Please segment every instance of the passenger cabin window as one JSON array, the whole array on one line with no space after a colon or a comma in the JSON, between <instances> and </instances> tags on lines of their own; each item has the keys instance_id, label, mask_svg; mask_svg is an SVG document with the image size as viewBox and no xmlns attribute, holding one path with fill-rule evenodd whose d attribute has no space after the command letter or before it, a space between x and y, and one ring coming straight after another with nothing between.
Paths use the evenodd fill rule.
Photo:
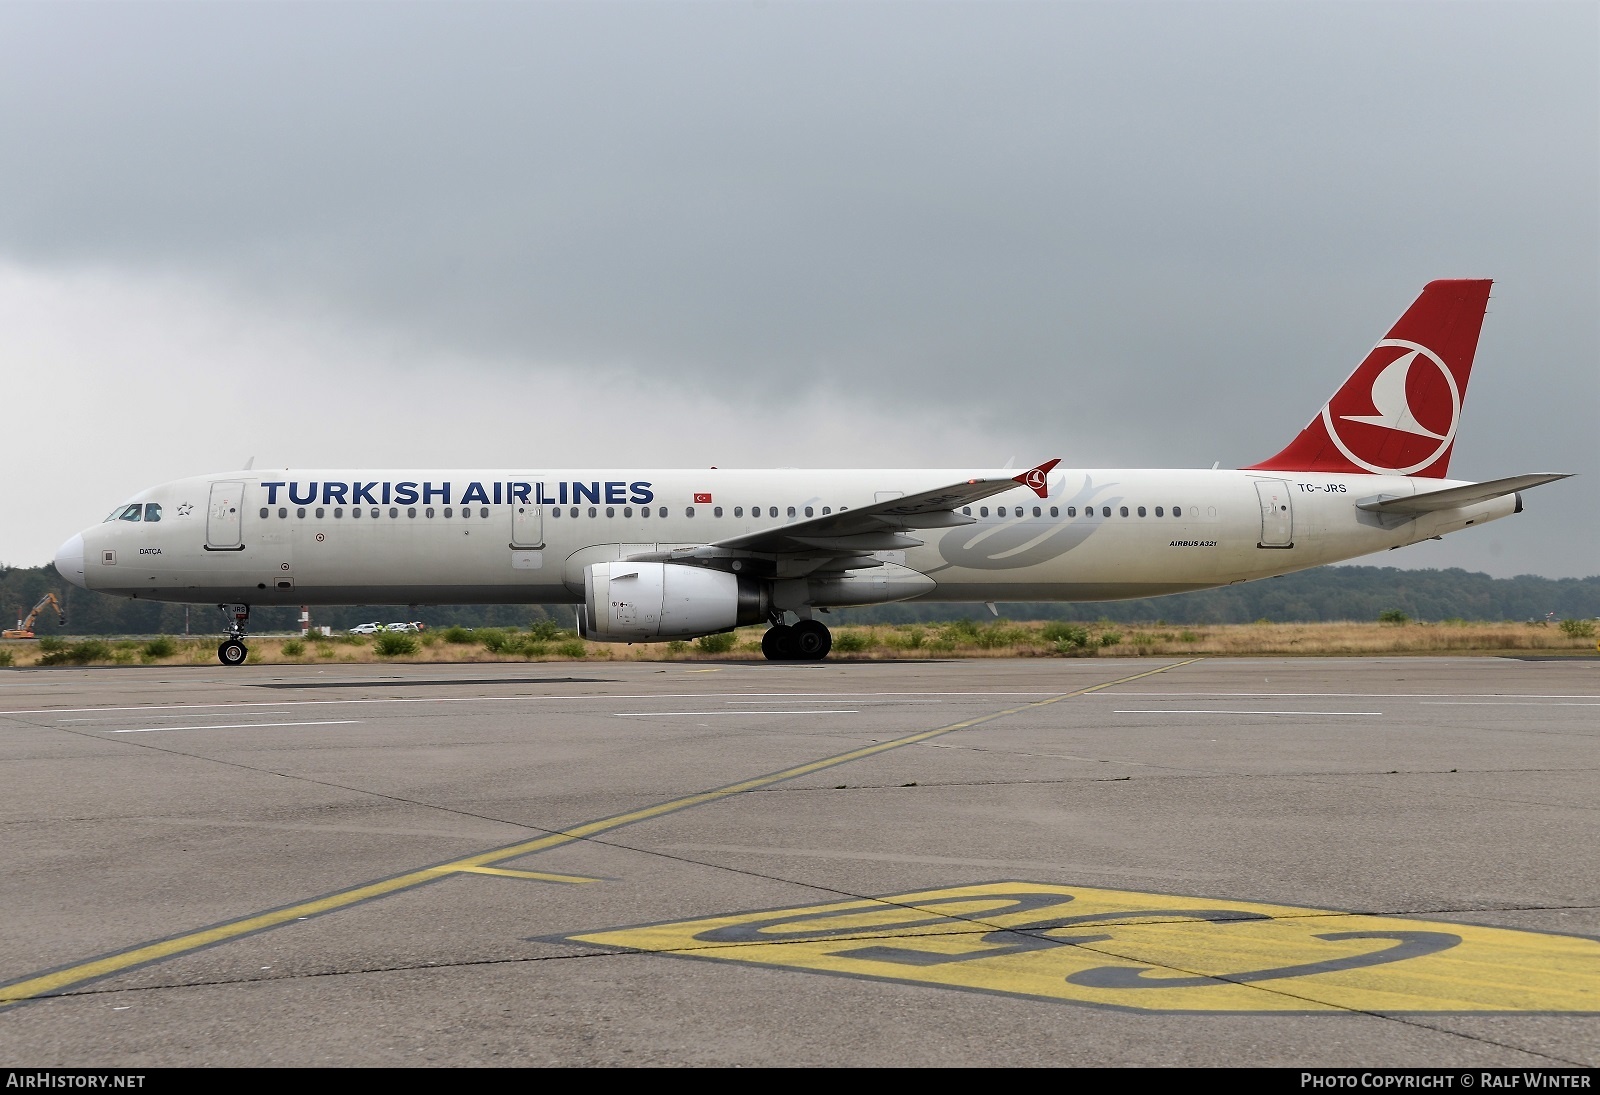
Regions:
<instances>
[{"instance_id":1,"label":"passenger cabin window","mask_svg":"<svg viewBox=\"0 0 1600 1095\"><path fill-rule=\"evenodd\" d=\"M615 515L615 511L614 507L607 507L605 512L607 518L613 518Z\"/></svg>"},{"instance_id":2,"label":"passenger cabin window","mask_svg":"<svg viewBox=\"0 0 1600 1095\"><path fill-rule=\"evenodd\" d=\"M1139 517L1146 517L1146 509L1143 505L1137 508L1137 513Z\"/></svg>"},{"instance_id":3,"label":"passenger cabin window","mask_svg":"<svg viewBox=\"0 0 1600 1095\"><path fill-rule=\"evenodd\" d=\"M333 511L333 515L336 519L343 517L343 507L336 507Z\"/></svg>"},{"instance_id":4,"label":"passenger cabin window","mask_svg":"<svg viewBox=\"0 0 1600 1095\"><path fill-rule=\"evenodd\" d=\"M721 518L723 515L723 507L719 506L715 506L713 512L714 517Z\"/></svg>"},{"instance_id":5,"label":"passenger cabin window","mask_svg":"<svg viewBox=\"0 0 1600 1095\"><path fill-rule=\"evenodd\" d=\"M1108 518L1112 515L1112 511L1110 506L1104 506L1102 509L1102 516Z\"/></svg>"},{"instance_id":6,"label":"passenger cabin window","mask_svg":"<svg viewBox=\"0 0 1600 1095\"><path fill-rule=\"evenodd\" d=\"M623 516L626 518L631 518L633 515L633 511L632 507L624 507L623 512Z\"/></svg>"},{"instance_id":7,"label":"passenger cabin window","mask_svg":"<svg viewBox=\"0 0 1600 1095\"><path fill-rule=\"evenodd\" d=\"M407 510L407 514L408 518L413 519L417 516L417 511L415 507L409 507Z\"/></svg>"},{"instance_id":8,"label":"passenger cabin window","mask_svg":"<svg viewBox=\"0 0 1600 1095\"><path fill-rule=\"evenodd\" d=\"M1077 515L1076 507L1069 506L1066 511L1068 518L1076 517ZM1055 507L1052 507L1052 516L1056 516L1056 512Z\"/></svg>"},{"instance_id":9,"label":"passenger cabin window","mask_svg":"<svg viewBox=\"0 0 1600 1095\"><path fill-rule=\"evenodd\" d=\"M694 518L694 509L691 505L690 507L686 507L685 512L686 517L690 518Z\"/></svg>"},{"instance_id":10,"label":"passenger cabin window","mask_svg":"<svg viewBox=\"0 0 1600 1095\"><path fill-rule=\"evenodd\" d=\"M156 503L147 503L144 508L144 520L146 523L159 522L161 518L162 507Z\"/></svg>"},{"instance_id":11,"label":"passenger cabin window","mask_svg":"<svg viewBox=\"0 0 1600 1095\"><path fill-rule=\"evenodd\" d=\"M787 509L787 516L792 519L796 517L796 507L790 505Z\"/></svg>"},{"instance_id":12,"label":"passenger cabin window","mask_svg":"<svg viewBox=\"0 0 1600 1095\"><path fill-rule=\"evenodd\" d=\"M392 519L398 519L399 511L397 507L391 507L389 511L389 517Z\"/></svg>"},{"instance_id":13,"label":"passenger cabin window","mask_svg":"<svg viewBox=\"0 0 1600 1095\"><path fill-rule=\"evenodd\" d=\"M304 519L306 516L306 510L303 506L297 509L297 519Z\"/></svg>"},{"instance_id":14,"label":"passenger cabin window","mask_svg":"<svg viewBox=\"0 0 1600 1095\"><path fill-rule=\"evenodd\" d=\"M1163 516L1163 507L1157 505L1154 509L1154 515L1158 518Z\"/></svg>"},{"instance_id":15,"label":"passenger cabin window","mask_svg":"<svg viewBox=\"0 0 1600 1095\"><path fill-rule=\"evenodd\" d=\"M1033 509L1033 516L1037 518L1042 516L1042 512L1040 507L1036 506Z\"/></svg>"},{"instance_id":16,"label":"passenger cabin window","mask_svg":"<svg viewBox=\"0 0 1600 1095\"><path fill-rule=\"evenodd\" d=\"M488 507L480 507L480 518L487 519L490 515ZM573 516L576 516L576 512L574 512Z\"/></svg>"},{"instance_id":17,"label":"passenger cabin window","mask_svg":"<svg viewBox=\"0 0 1600 1095\"><path fill-rule=\"evenodd\" d=\"M322 507L318 507L315 511L315 517L322 520L325 516L325 509Z\"/></svg>"},{"instance_id":18,"label":"passenger cabin window","mask_svg":"<svg viewBox=\"0 0 1600 1095\"><path fill-rule=\"evenodd\" d=\"M971 516L971 506L965 506L962 511L964 515Z\"/></svg>"},{"instance_id":19,"label":"passenger cabin window","mask_svg":"<svg viewBox=\"0 0 1600 1095\"><path fill-rule=\"evenodd\" d=\"M774 506L769 508L769 516L772 518L777 518L779 514L778 513L778 508Z\"/></svg>"},{"instance_id":20,"label":"passenger cabin window","mask_svg":"<svg viewBox=\"0 0 1600 1095\"><path fill-rule=\"evenodd\" d=\"M806 506L804 509L805 516L809 518L814 516L814 510L812 506Z\"/></svg>"},{"instance_id":21,"label":"passenger cabin window","mask_svg":"<svg viewBox=\"0 0 1600 1095\"><path fill-rule=\"evenodd\" d=\"M453 516L453 512L452 508L447 506L443 508L443 516L446 520Z\"/></svg>"},{"instance_id":22,"label":"passenger cabin window","mask_svg":"<svg viewBox=\"0 0 1600 1095\"><path fill-rule=\"evenodd\" d=\"M643 518L648 518L651 512L649 507L645 506L640 508L640 516Z\"/></svg>"},{"instance_id":23,"label":"passenger cabin window","mask_svg":"<svg viewBox=\"0 0 1600 1095\"><path fill-rule=\"evenodd\" d=\"M598 515L598 509L595 507L588 507L588 516L591 518L596 518Z\"/></svg>"},{"instance_id":24,"label":"passenger cabin window","mask_svg":"<svg viewBox=\"0 0 1600 1095\"><path fill-rule=\"evenodd\" d=\"M362 515L362 510L358 507L352 507L351 512L352 519L359 519Z\"/></svg>"},{"instance_id":25,"label":"passenger cabin window","mask_svg":"<svg viewBox=\"0 0 1600 1095\"><path fill-rule=\"evenodd\" d=\"M268 518L270 514L270 510L266 507L262 507L259 512L259 516L263 519ZM137 513L130 518L125 514L123 517L124 520L139 520L139 516Z\"/></svg>"},{"instance_id":26,"label":"passenger cabin window","mask_svg":"<svg viewBox=\"0 0 1600 1095\"><path fill-rule=\"evenodd\" d=\"M1120 516L1125 517L1129 517L1129 508L1123 505L1120 509Z\"/></svg>"},{"instance_id":27,"label":"passenger cabin window","mask_svg":"<svg viewBox=\"0 0 1600 1095\"><path fill-rule=\"evenodd\" d=\"M980 507L980 517L989 517L989 511L988 507Z\"/></svg>"},{"instance_id":28,"label":"passenger cabin window","mask_svg":"<svg viewBox=\"0 0 1600 1095\"><path fill-rule=\"evenodd\" d=\"M1175 517L1182 517L1182 512L1181 507L1175 505L1172 509L1172 515Z\"/></svg>"},{"instance_id":29,"label":"passenger cabin window","mask_svg":"<svg viewBox=\"0 0 1600 1095\"><path fill-rule=\"evenodd\" d=\"M823 515L827 515L831 513L831 507L825 506L821 508Z\"/></svg>"}]
</instances>

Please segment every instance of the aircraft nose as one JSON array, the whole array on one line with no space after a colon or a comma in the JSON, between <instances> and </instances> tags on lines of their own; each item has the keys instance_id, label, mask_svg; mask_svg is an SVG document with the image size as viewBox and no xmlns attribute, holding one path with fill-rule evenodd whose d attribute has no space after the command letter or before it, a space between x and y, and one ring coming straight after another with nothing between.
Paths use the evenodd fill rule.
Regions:
<instances>
[{"instance_id":1,"label":"aircraft nose","mask_svg":"<svg viewBox=\"0 0 1600 1095\"><path fill-rule=\"evenodd\" d=\"M63 578L80 588L86 588L84 558L84 542L81 534L76 534L58 548L54 558L55 567Z\"/></svg>"}]
</instances>

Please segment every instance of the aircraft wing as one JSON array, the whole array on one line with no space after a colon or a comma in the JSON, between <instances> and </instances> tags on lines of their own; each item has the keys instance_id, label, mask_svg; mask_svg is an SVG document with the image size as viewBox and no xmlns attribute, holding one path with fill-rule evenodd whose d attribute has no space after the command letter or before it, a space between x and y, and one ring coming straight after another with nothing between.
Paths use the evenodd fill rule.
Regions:
<instances>
[{"instance_id":1,"label":"aircraft wing","mask_svg":"<svg viewBox=\"0 0 1600 1095\"><path fill-rule=\"evenodd\" d=\"M1535 473L1421 493L1409 496L1384 498L1358 503L1357 508L1368 512L1413 515L1460 507L1486 501L1569 477L1570 473Z\"/></svg>"},{"instance_id":2,"label":"aircraft wing","mask_svg":"<svg viewBox=\"0 0 1600 1095\"><path fill-rule=\"evenodd\" d=\"M658 560L708 561L720 558L796 556L818 557L864 555L883 550L901 550L922 545L922 541L905 534L910 529L954 527L974 523L976 519L956 512L957 508L1022 486L1032 489L1040 498L1047 497L1047 474L1060 460L1053 459L1015 477L1000 479L970 479L919 493L747 533L701 546L630 556L635 561Z\"/></svg>"}]
</instances>

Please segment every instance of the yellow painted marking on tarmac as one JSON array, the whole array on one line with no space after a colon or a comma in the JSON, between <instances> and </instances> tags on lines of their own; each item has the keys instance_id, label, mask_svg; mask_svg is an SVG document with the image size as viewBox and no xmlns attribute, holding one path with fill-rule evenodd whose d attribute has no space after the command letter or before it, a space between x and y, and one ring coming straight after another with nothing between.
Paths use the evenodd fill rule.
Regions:
<instances>
[{"instance_id":1,"label":"yellow painted marking on tarmac","mask_svg":"<svg viewBox=\"0 0 1600 1095\"><path fill-rule=\"evenodd\" d=\"M684 671L684 675L693 674L698 674L713 673L722 671L721 667L715 668L707 668Z\"/></svg>"},{"instance_id":2,"label":"yellow painted marking on tarmac","mask_svg":"<svg viewBox=\"0 0 1600 1095\"><path fill-rule=\"evenodd\" d=\"M1600 1013L1600 940L1457 923L1225 900L1023 882L1001 882L573 935L568 940L647 952L974 990L1128 1010L1165 1012Z\"/></svg>"},{"instance_id":3,"label":"yellow painted marking on tarmac","mask_svg":"<svg viewBox=\"0 0 1600 1095\"><path fill-rule=\"evenodd\" d=\"M471 873L540 881L574 884L597 882L602 879L592 877L479 866L457 869L462 873Z\"/></svg>"},{"instance_id":4,"label":"yellow painted marking on tarmac","mask_svg":"<svg viewBox=\"0 0 1600 1095\"><path fill-rule=\"evenodd\" d=\"M1199 661L1187 659L1150 670L854 750L734 784L587 823L565 830L366 884L287 907L258 914L135 947L50 972L26 977L0 987L1 1008L134 968L437 881L454 873L480 873L479 869L596 836L615 829L720 800L1002 718L1006 716L1138 680Z\"/></svg>"}]
</instances>

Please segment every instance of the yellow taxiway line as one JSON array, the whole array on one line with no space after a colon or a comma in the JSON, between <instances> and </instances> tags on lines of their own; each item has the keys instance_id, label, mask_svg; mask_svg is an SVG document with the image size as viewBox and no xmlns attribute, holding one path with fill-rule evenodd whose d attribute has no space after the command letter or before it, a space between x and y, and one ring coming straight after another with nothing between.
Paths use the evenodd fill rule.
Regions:
<instances>
[{"instance_id":1,"label":"yellow taxiway line","mask_svg":"<svg viewBox=\"0 0 1600 1095\"><path fill-rule=\"evenodd\" d=\"M431 883L458 873L487 874L565 883L593 881L580 876L550 875L499 868L492 865L594 837L609 831L723 799L973 727L1011 715L1153 676L1201 660L1187 659L1142 672L828 757L718 788L590 822L561 831L339 891L332 894L122 950L92 960L17 979L0 987L0 1007L10 1006L142 966Z\"/></svg>"}]
</instances>

